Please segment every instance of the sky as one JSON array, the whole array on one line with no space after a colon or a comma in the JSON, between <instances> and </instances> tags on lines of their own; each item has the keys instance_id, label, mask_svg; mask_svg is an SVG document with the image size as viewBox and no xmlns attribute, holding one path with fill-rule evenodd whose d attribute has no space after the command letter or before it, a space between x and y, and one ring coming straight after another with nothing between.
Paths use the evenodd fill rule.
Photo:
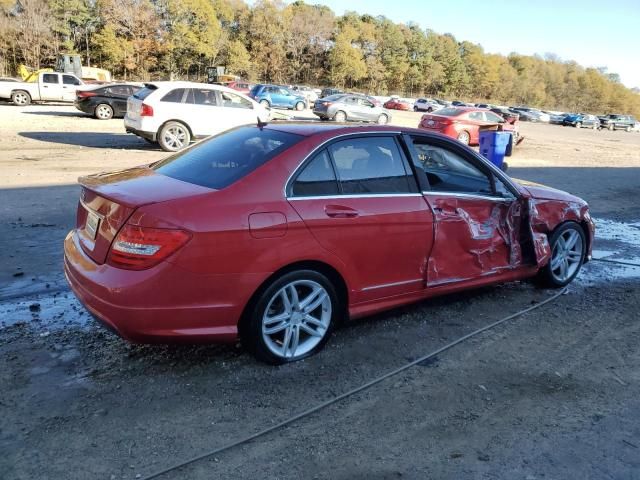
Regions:
<instances>
[{"instance_id":1,"label":"sky","mask_svg":"<svg viewBox=\"0 0 640 480\"><path fill-rule=\"evenodd\" d=\"M397 23L413 22L440 33L451 33L460 41L465 40L481 44L486 52L507 55L512 52L528 55L554 53L564 60L573 60L586 67L607 67L610 73L618 73L623 84L629 87L640 87L640 0L428 0L306 0L307 4L323 4L329 6L338 16L347 11L356 11L362 14L383 15Z\"/></svg>"}]
</instances>

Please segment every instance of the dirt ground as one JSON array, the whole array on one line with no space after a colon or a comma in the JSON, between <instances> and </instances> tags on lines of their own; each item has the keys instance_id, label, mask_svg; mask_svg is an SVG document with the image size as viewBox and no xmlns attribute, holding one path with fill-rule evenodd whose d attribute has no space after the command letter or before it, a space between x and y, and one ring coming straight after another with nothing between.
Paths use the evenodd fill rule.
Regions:
<instances>
[{"instance_id":1,"label":"dirt ground","mask_svg":"<svg viewBox=\"0 0 640 480\"><path fill-rule=\"evenodd\" d=\"M96 325L66 289L61 274L62 239L74 225L79 175L128 167L160 159L167 154L124 132L121 120L96 121L67 106L36 105L21 109L0 103L0 367L0 479L134 479L258 431L368 381L495 320L548 298L553 294L522 282L451 295L351 323L338 330L321 354L296 364L273 368L258 363L238 346L132 346ZM567 293L554 302L480 336L357 395L252 442L162 477L169 479L594 479L640 479L640 325L640 268L596 262L589 263ZM511 175L571 191L589 201L598 225L595 257L640 263L640 133L597 131L522 123L525 141L509 161ZM420 114L397 112L393 123L415 127Z\"/></svg>"}]
</instances>

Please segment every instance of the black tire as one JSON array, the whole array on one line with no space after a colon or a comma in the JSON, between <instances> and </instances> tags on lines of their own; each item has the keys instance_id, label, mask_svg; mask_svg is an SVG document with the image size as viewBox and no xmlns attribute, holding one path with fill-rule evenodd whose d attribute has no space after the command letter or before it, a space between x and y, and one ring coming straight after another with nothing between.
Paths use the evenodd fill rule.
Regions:
<instances>
[{"instance_id":1,"label":"black tire","mask_svg":"<svg viewBox=\"0 0 640 480\"><path fill-rule=\"evenodd\" d=\"M418 107L414 106L413 109L414 112L419 112L420 110Z\"/></svg>"},{"instance_id":2,"label":"black tire","mask_svg":"<svg viewBox=\"0 0 640 480\"><path fill-rule=\"evenodd\" d=\"M16 90L11 93L11 100L14 105L21 106L26 106L30 104L32 100L30 94L26 91L20 90Z\"/></svg>"},{"instance_id":3,"label":"black tire","mask_svg":"<svg viewBox=\"0 0 640 480\"><path fill-rule=\"evenodd\" d=\"M615 127L613 123L612 125L611 122L608 126L608 130L613 131Z\"/></svg>"},{"instance_id":4,"label":"black tire","mask_svg":"<svg viewBox=\"0 0 640 480\"><path fill-rule=\"evenodd\" d=\"M340 110L336 112L336 113L334 116L334 120L337 122L346 122L347 120L347 116L346 112Z\"/></svg>"},{"instance_id":5,"label":"black tire","mask_svg":"<svg viewBox=\"0 0 640 480\"><path fill-rule=\"evenodd\" d=\"M244 347L260 361L273 365L277 365L297 361L315 354L322 349L328 340L343 311L339 298L333 285L325 276L313 270L297 270L283 275L274 280L259 293L255 301L249 306L250 310L246 312L245 318L240 328L241 339ZM326 293L332 309L326 317L330 317L328 325L323 331L322 337L310 343L317 342L313 347L299 355L283 356L274 352L273 348L278 345L272 342L270 346L263 333L263 322L267 308L273 308L273 301L279 298L279 292L295 282L310 282L321 286ZM298 331L307 335L301 327L297 327ZM320 305L316 308L321 308L321 315L324 310L324 305ZM287 328L282 330L282 336L285 337ZM313 339L313 336L308 336L305 341ZM290 318L289 325L293 324ZM286 342L283 337L282 344ZM301 342L300 347L305 345Z\"/></svg>"},{"instance_id":6,"label":"black tire","mask_svg":"<svg viewBox=\"0 0 640 480\"><path fill-rule=\"evenodd\" d=\"M561 288L569 284L578 274L584 262L587 249L587 242L585 233L581 225L573 221L569 221L562 224L554 230L549 239L549 243L551 251L551 257L548 263L537 273L536 281L540 286L550 288ZM581 244L581 254L574 272L565 279L559 279L558 274L554 273L553 265L552 265L556 250L559 246L558 243L560 238L566 236L567 232L576 232L580 238Z\"/></svg>"},{"instance_id":7,"label":"black tire","mask_svg":"<svg viewBox=\"0 0 640 480\"><path fill-rule=\"evenodd\" d=\"M305 109L305 103L301 101L296 103L294 108L295 108L296 111L301 111Z\"/></svg>"},{"instance_id":8,"label":"black tire","mask_svg":"<svg viewBox=\"0 0 640 480\"><path fill-rule=\"evenodd\" d=\"M113 109L110 105L102 103L96 106L94 110L94 118L101 120L108 120L112 118L114 113Z\"/></svg>"},{"instance_id":9,"label":"black tire","mask_svg":"<svg viewBox=\"0 0 640 480\"><path fill-rule=\"evenodd\" d=\"M433 108L432 107L428 107L426 111L427 113L431 113L433 112Z\"/></svg>"},{"instance_id":10,"label":"black tire","mask_svg":"<svg viewBox=\"0 0 640 480\"><path fill-rule=\"evenodd\" d=\"M580 128L582 127L582 123L580 122L576 122L575 127L576 128Z\"/></svg>"},{"instance_id":11,"label":"black tire","mask_svg":"<svg viewBox=\"0 0 640 480\"><path fill-rule=\"evenodd\" d=\"M171 152L177 152L189 146L191 139L191 135L187 126L180 122L174 121L170 121L162 126L157 135L157 139L160 146L164 151ZM171 137L173 133L174 141L171 140Z\"/></svg>"},{"instance_id":12,"label":"black tire","mask_svg":"<svg viewBox=\"0 0 640 480\"><path fill-rule=\"evenodd\" d=\"M625 129L626 132L631 132L631 126L627 126Z\"/></svg>"},{"instance_id":13,"label":"black tire","mask_svg":"<svg viewBox=\"0 0 640 480\"><path fill-rule=\"evenodd\" d=\"M381 125L385 125L388 123L389 119L388 115L384 114L380 114L377 120L377 124Z\"/></svg>"},{"instance_id":14,"label":"black tire","mask_svg":"<svg viewBox=\"0 0 640 480\"><path fill-rule=\"evenodd\" d=\"M270 108L270 102L268 100L264 99L260 100L259 104L266 108Z\"/></svg>"}]
</instances>

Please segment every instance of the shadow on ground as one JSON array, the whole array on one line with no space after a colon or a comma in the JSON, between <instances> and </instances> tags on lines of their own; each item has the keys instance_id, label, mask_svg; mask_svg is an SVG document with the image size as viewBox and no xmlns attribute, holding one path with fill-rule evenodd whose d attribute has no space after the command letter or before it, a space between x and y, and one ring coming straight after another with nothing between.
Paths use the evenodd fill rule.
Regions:
<instances>
[{"instance_id":1,"label":"shadow on ground","mask_svg":"<svg viewBox=\"0 0 640 480\"><path fill-rule=\"evenodd\" d=\"M96 148L116 148L128 150L151 150L159 148L136 136L130 134L87 132L20 132L19 135L26 138L46 142Z\"/></svg>"}]
</instances>

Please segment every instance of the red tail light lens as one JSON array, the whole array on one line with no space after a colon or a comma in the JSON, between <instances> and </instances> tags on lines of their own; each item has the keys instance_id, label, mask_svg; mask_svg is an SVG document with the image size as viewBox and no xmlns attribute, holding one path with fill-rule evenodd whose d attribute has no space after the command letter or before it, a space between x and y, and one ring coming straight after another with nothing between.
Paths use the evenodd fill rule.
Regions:
<instances>
[{"instance_id":1,"label":"red tail light lens","mask_svg":"<svg viewBox=\"0 0 640 480\"><path fill-rule=\"evenodd\" d=\"M322 106L326 106L327 107L331 105L332 103L333 102L328 102L324 101L326 102L322 102Z\"/></svg>"},{"instance_id":2,"label":"red tail light lens","mask_svg":"<svg viewBox=\"0 0 640 480\"><path fill-rule=\"evenodd\" d=\"M187 231L175 229L159 229L136 226L126 224L116 236L109 252L107 263L116 267L131 270L144 270L156 265L174 253L191 239L191 234Z\"/></svg>"},{"instance_id":3,"label":"red tail light lens","mask_svg":"<svg viewBox=\"0 0 640 480\"><path fill-rule=\"evenodd\" d=\"M143 103L141 107L140 117L141 116L148 116L150 117L154 115L153 109L152 107L148 105Z\"/></svg>"},{"instance_id":4,"label":"red tail light lens","mask_svg":"<svg viewBox=\"0 0 640 480\"><path fill-rule=\"evenodd\" d=\"M96 96L98 94L92 91L76 91L76 94L78 98L86 98Z\"/></svg>"}]
</instances>

